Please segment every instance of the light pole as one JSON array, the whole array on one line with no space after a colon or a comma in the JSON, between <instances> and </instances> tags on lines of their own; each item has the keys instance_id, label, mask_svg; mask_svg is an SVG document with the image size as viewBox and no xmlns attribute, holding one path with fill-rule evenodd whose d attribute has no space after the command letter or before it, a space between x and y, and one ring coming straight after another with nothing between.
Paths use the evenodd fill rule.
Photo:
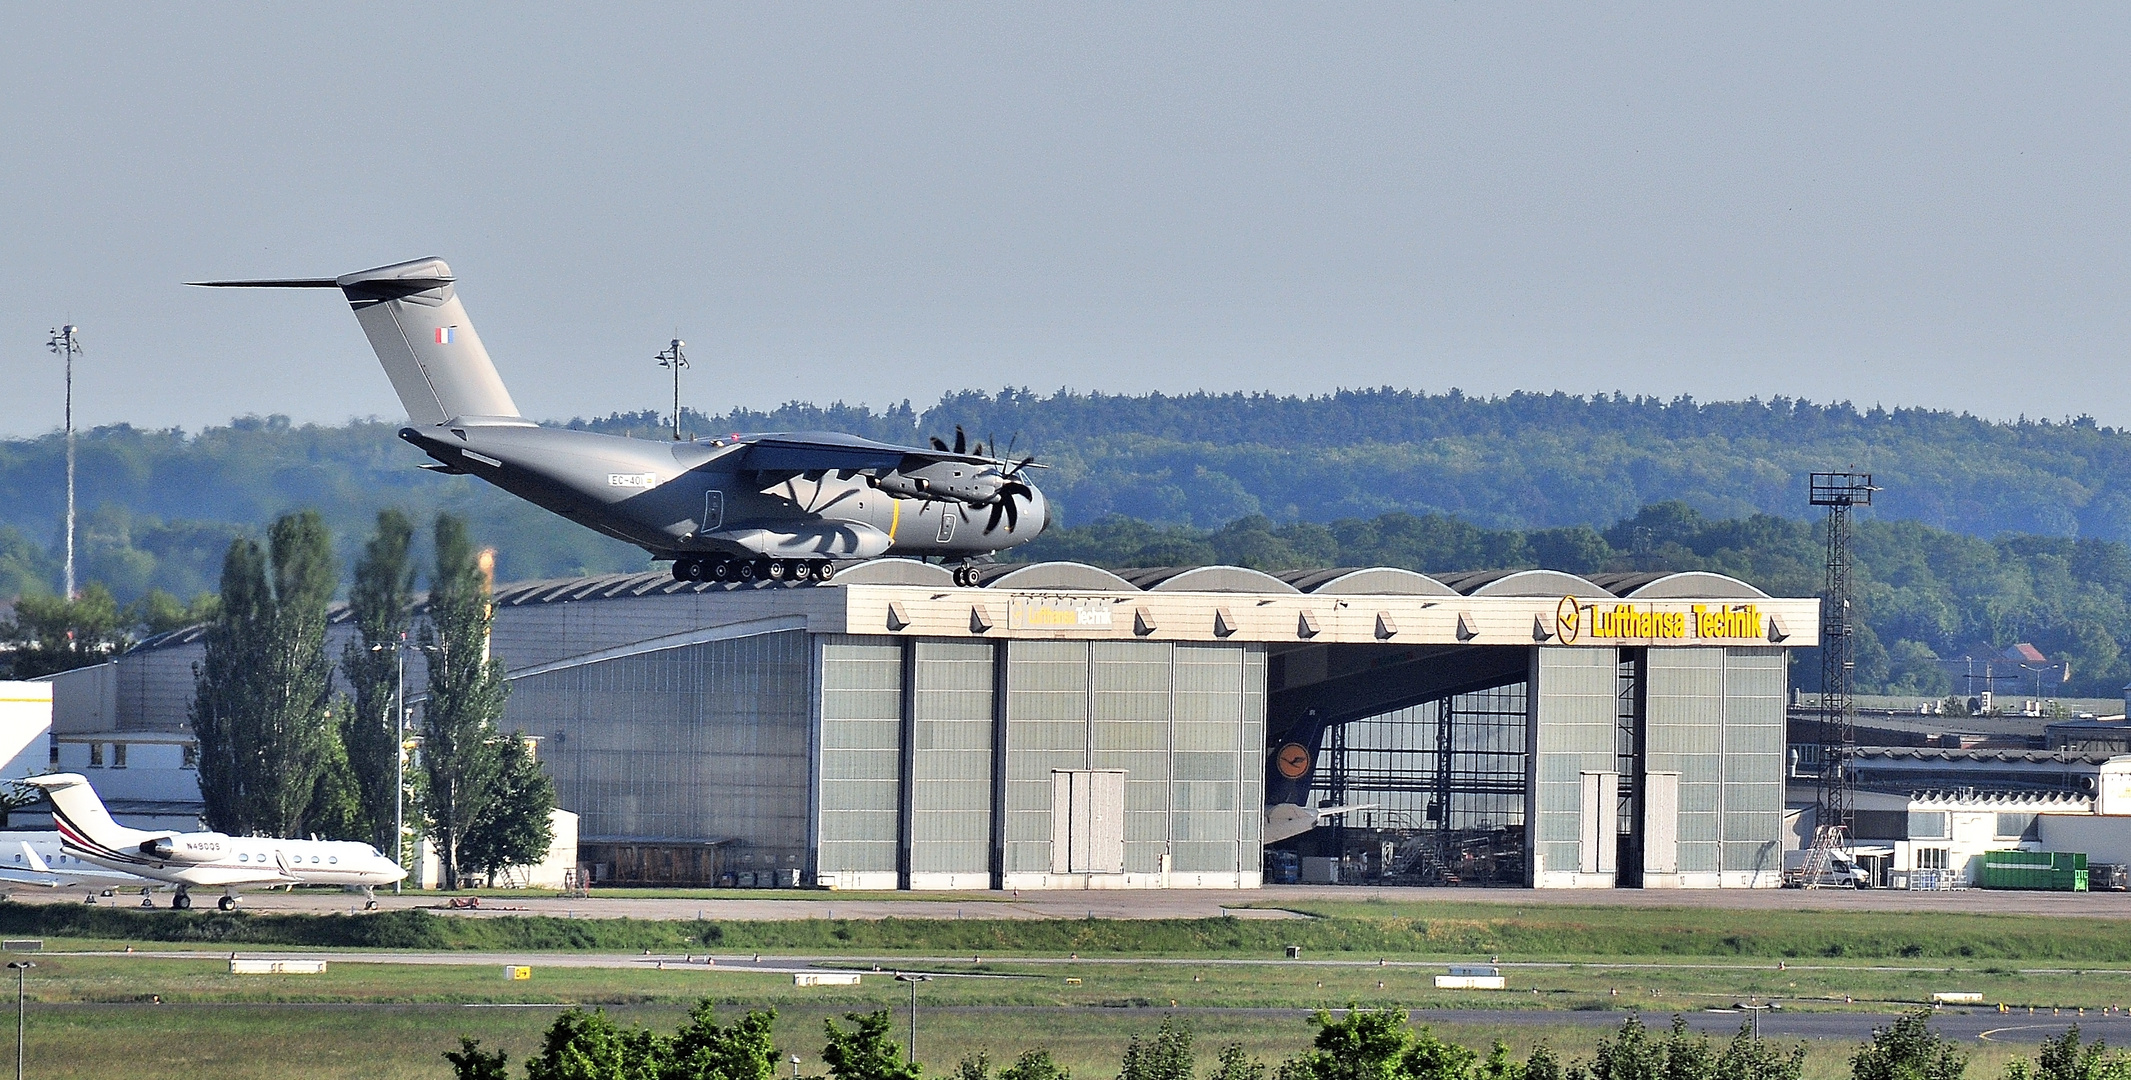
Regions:
<instances>
[{"instance_id":1,"label":"light pole","mask_svg":"<svg viewBox=\"0 0 2131 1080\"><path fill-rule=\"evenodd\" d=\"M404 678L404 658L407 634L403 629L394 643L371 645L371 651L381 651L389 647L395 654L396 682L393 715L393 751L395 759L395 827L393 836L394 852L393 861L400 869L405 870L404 830L404 796L406 749ZM393 884L394 895L400 895L404 876Z\"/></svg>"},{"instance_id":2,"label":"light pole","mask_svg":"<svg viewBox=\"0 0 2131 1080\"><path fill-rule=\"evenodd\" d=\"M25 989L26 971L36 966L32 961L10 961L7 966L18 972L18 1030L16 1071L18 1080L22 1080L24 1069L25 1026Z\"/></svg>"},{"instance_id":3,"label":"light pole","mask_svg":"<svg viewBox=\"0 0 2131 1080\"><path fill-rule=\"evenodd\" d=\"M790 1056L789 1061L792 1068L792 1075L795 1080L799 1077L799 1070L802 1058L795 1054Z\"/></svg>"},{"instance_id":4,"label":"light pole","mask_svg":"<svg viewBox=\"0 0 2131 1080\"><path fill-rule=\"evenodd\" d=\"M896 981L902 981L909 984L910 990L911 1030L909 1044L906 1054L906 1060L914 1062L918 1028L917 1013L917 987L920 982L931 981L931 975L899 972L894 977Z\"/></svg>"},{"instance_id":5,"label":"light pole","mask_svg":"<svg viewBox=\"0 0 2131 1080\"><path fill-rule=\"evenodd\" d=\"M52 330L47 344L50 351L65 358L64 424L66 455L66 503L64 580L65 598L71 601L75 596L76 444L71 419L72 362L82 351L76 326L68 324Z\"/></svg>"},{"instance_id":6,"label":"light pole","mask_svg":"<svg viewBox=\"0 0 2131 1080\"><path fill-rule=\"evenodd\" d=\"M675 336L670 342L668 348L656 354L655 358L661 367L669 368L672 372L673 390L673 440L679 442L682 438L679 387L680 372L689 366L683 352L685 342Z\"/></svg>"}]
</instances>

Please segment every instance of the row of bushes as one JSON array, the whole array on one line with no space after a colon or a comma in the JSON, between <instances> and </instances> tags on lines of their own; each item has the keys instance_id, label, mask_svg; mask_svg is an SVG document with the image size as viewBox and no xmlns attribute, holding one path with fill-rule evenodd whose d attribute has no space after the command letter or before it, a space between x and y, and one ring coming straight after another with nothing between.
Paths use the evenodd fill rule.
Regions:
<instances>
[{"instance_id":1,"label":"row of bushes","mask_svg":"<svg viewBox=\"0 0 2131 1080\"><path fill-rule=\"evenodd\" d=\"M1273 1067L1252 1059L1240 1044L1223 1048L1210 1070L1201 1075L1189 1024L1170 1016L1150 1038L1135 1036L1123 1050L1117 1080L1358 1080L1800 1080L1808 1054L1803 1043L1780 1045L1755 1037L1750 1022L1721 1047L1705 1035L1692 1034L1678 1015L1665 1033L1652 1033L1634 1016L1598 1045L1591 1059L1565 1065L1542 1043L1520 1062L1498 1038L1486 1055L1412 1027L1402 1008L1353 1008L1337 1016L1321 1010L1310 1019L1317 1030L1311 1046ZM782 1053L774 1042L775 1010L748 1012L741 1021L722 1027L705 999L673 1036L613 1023L602 1011L565 1010L524 1067L528 1080L775 1080ZM1917 1010L1876 1031L1851 1054L1851 1080L1961 1080L1968 1064L1966 1052L1929 1027L1930 1010ZM922 1080L923 1066L907 1057L892 1036L890 1014L884 1010L827 1021L820 1059L834 1080ZM2037 1059L2016 1058L2008 1064L2004 1080L2124 1080L2131 1075L2131 1056L2108 1051L2100 1039L2082 1045L2077 1026L2043 1043ZM995 1074L987 1051L962 1059L950 1080L1071 1080L1070 1074L1039 1046ZM481 1049L478 1040L462 1039L460 1051L445 1053L457 1080L508 1080L507 1055Z\"/></svg>"}]
</instances>

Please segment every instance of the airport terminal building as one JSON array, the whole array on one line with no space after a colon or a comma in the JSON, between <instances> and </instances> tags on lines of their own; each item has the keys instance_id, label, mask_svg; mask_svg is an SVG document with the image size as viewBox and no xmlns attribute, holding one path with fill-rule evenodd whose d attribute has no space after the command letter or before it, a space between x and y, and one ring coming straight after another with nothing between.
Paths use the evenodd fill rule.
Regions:
<instances>
[{"instance_id":1,"label":"airport terminal building","mask_svg":"<svg viewBox=\"0 0 2131 1080\"><path fill-rule=\"evenodd\" d=\"M1582 577L1542 570L1433 576L1382 568L1268 574L1220 566L1113 573L1067 562L993 567L963 588L941 566L885 559L847 566L829 584L679 582L659 573L499 586L492 647L511 672L506 724L536 738L564 809L579 815L579 861L592 881L619 884L805 884L866 889L1248 888L1307 868L1315 879L1581 887L1759 887L1781 883L1788 649L1816 644L1818 600L1772 598L1735 579L1703 573ZM122 789L123 744L182 744L200 634L182 630L55 683L54 759ZM423 685L418 653L410 655L410 697ZM353 634L340 615L332 648Z\"/></svg>"}]
</instances>

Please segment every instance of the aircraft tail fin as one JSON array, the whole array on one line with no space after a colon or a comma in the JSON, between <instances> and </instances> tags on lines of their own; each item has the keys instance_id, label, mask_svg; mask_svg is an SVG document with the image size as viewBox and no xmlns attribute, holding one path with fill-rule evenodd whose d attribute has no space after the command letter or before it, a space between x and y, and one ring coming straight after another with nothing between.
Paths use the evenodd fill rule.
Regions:
<instances>
[{"instance_id":1,"label":"aircraft tail fin","mask_svg":"<svg viewBox=\"0 0 2131 1080\"><path fill-rule=\"evenodd\" d=\"M66 844L96 856L122 861L139 861L139 845L145 841L167 834L145 832L119 825L112 817L87 779L79 774L62 773L28 777L19 782L43 789L52 802L54 823Z\"/></svg>"},{"instance_id":2,"label":"aircraft tail fin","mask_svg":"<svg viewBox=\"0 0 2131 1080\"><path fill-rule=\"evenodd\" d=\"M414 425L433 426L448 422L524 422L455 293L455 279L442 259L429 258L370 269L331 279L289 279L199 282L189 284L217 287L338 288L344 293Z\"/></svg>"}]
</instances>

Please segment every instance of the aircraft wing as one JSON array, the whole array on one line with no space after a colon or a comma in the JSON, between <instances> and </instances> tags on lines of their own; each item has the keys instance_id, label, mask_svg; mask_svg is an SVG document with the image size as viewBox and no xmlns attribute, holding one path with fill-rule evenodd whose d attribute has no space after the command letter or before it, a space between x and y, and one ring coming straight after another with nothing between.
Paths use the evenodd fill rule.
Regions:
<instances>
[{"instance_id":1,"label":"aircraft wing","mask_svg":"<svg viewBox=\"0 0 2131 1080\"><path fill-rule=\"evenodd\" d=\"M807 473L833 471L891 471L947 461L957 461L981 466L995 463L990 459L965 453L899 446L832 432L795 432L735 436L745 447L738 462L742 469L759 472Z\"/></svg>"},{"instance_id":2,"label":"aircraft wing","mask_svg":"<svg viewBox=\"0 0 2131 1080\"><path fill-rule=\"evenodd\" d=\"M19 859L26 864L19 867L0 863L0 882L51 888L82 885L103 886L117 885L128 886L146 883L147 879L123 872L97 866L75 869L55 869L26 841L18 841Z\"/></svg>"}]
</instances>

